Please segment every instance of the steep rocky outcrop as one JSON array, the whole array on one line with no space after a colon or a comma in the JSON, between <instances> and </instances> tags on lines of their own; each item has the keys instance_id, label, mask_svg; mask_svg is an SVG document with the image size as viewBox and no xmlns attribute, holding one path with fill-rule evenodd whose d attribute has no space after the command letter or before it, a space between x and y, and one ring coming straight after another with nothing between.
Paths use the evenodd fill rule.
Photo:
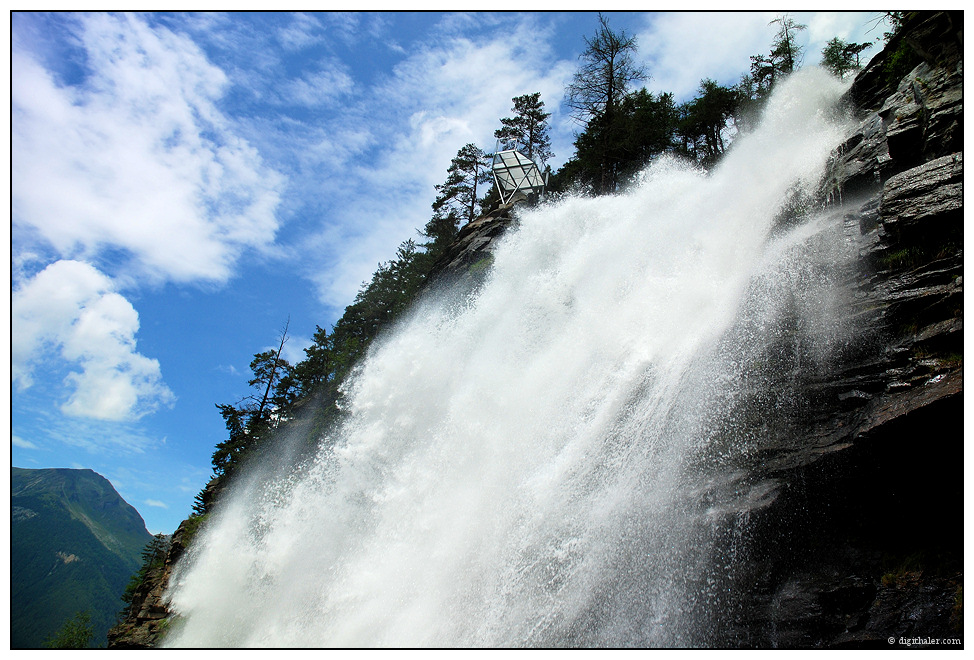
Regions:
<instances>
[{"instance_id":1,"label":"steep rocky outcrop","mask_svg":"<svg viewBox=\"0 0 974 660\"><path fill-rule=\"evenodd\" d=\"M922 61L883 97L880 82L886 53L880 54L859 77L847 97L858 102L859 127L837 150L822 194L844 213L849 238L858 242L859 260L845 273L846 317L857 334L822 373L784 373L762 386L791 388L799 402L783 415L788 420L766 436L736 488L764 493L759 505L743 511L748 523L736 525L735 548L718 548L717 553L736 552L733 598L714 634L713 645L795 648L896 648L911 638L962 639L963 587L963 201L961 20L957 14L925 13L911 19L906 38Z\"/></svg>"},{"instance_id":2,"label":"steep rocky outcrop","mask_svg":"<svg viewBox=\"0 0 974 660\"><path fill-rule=\"evenodd\" d=\"M164 593L169 583L174 566L184 553L190 541L202 522L202 517L191 517L181 523L172 536L168 552L163 565L152 567L137 588L132 599L127 617L108 632L109 648L126 649L146 649L154 647L170 623L170 616L164 600Z\"/></svg>"},{"instance_id":3,"label":"steep rocky outcrop","mask_svg":"<svg viewBox=\"0 0 974 660\"><path fill-rule=\"evenodd\" d=\"M427 283L438 288L464 288L477 283L492 263L491 253L496 246L496 240L503 236L514 221L513 216L513 205L505 205L468 223L461 228L456 238L432 268L427 278Z\"/></svg>"}]
</instances>

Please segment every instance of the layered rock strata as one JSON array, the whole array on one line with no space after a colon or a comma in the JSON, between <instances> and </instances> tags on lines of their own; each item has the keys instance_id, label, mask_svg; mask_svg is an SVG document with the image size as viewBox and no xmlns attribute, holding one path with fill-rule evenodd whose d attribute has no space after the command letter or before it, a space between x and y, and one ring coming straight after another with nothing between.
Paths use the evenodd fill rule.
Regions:
<instances>
[{"instance_id":1,"label":"layered rock strata","mask_svg":"<svg viewBox=\"0 0 974 660\"><path fill-rule=\"evenodd\" d=\"M820 373L784 373L758 386L765 392L783 388L795 393L784 424L770 431L750 456L736 490L764 493L754 507L737 511L747 522L735 524L734 548L718 545L717 554L738 556L728 580L735 595L726 602L719 620L711 621L711 645L793 648L897 648L911 639L963 640L963 319L962 74L960 18L952 13L918 15L907 28L911 45L923 60L885 96L881 95L884 52L865 69L848 94L861 120L855 132L837 149L822 195L844 213L849 236L858 244L859 258L844 274L845 317L857 336L834 355L828 369Z\"/></svg>"}]
</instances>

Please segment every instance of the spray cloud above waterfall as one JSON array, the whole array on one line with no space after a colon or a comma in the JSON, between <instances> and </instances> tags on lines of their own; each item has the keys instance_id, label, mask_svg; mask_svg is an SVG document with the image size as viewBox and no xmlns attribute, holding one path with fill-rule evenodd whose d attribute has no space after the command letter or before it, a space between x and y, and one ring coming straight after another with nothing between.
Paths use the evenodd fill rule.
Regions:
<instances>
[{"instance_id":1,"label":"spray cloud above waterfall","mask_svg":"<svg viewBox=\"0 0 974 660\"><path fill-rule=\"evenodd\" d=\"M793 359L826 361L837 331L828 316L838 303L827 275L849 258L841 214L811 211L785 232L775 225L789 198L815 193L834 145L844 137L843 115L834 108L843 85L820 71L807 71L779 86L761 122L710 175L671 159L661 159L625 194L595 198L570 197L519 214L519 226L503 239L484 283L464 299L431 297L374 348L347 386L346 417L309 460L269 478L241 479L203 528L169 586L175 623L166 646L464 646L691 646L713 642L711 622L731 574L722 541L749 507L759 507L771 486L736 482L735 461L761 448L745 418L754 413L739 382L784 364L766 364L781 325L802 317L808 329L786 340L818 348ZM725 512L701 504L700 489L740 492Z\"/></svg>"}]
</instances>

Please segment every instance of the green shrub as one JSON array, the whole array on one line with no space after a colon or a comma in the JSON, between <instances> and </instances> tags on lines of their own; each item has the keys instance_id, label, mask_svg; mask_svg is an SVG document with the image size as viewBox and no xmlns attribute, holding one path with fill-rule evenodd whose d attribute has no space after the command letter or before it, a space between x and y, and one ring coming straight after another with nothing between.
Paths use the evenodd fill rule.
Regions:
<instances>
[{"instance_id":1,"label":"green shrub","mask_svg":"<svg viewBox=\"0 0 974 660\"><path fill-rule=\"evenodd\" d=\"M184 548L188 548L197 533L203 524L208 518L210 514L208 512L207 514L190 516L185 522L184 527L184 532L181 541Z\"/></svg>"},{"instance_id":2,"label":"green shrub","mask_svg":"<svg viewBox=\"0 0 974 660\"><path fill-rule=\"evenodd\" d=\"M55 649L84 649L89 647L94 636L93 627L91 623L91 614L87 611L79 611L70 619L65 622L60 629L45 641L45 647Z\"/></svg>"}]
</instances>

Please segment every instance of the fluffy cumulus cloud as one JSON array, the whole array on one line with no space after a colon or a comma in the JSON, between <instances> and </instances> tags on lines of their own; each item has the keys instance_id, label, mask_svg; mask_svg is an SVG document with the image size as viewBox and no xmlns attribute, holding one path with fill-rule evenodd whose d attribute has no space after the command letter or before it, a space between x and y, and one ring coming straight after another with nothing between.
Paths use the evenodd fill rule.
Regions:
<instances>
[{"instance_id":1,"label":"fluffy cumulus cloud","mask_svg":"<svg viewBox=\"0 0 974 660\"><path fill-rule=\"evenodd\" d=\"M279 225L275 213L284 179L261 162L258 152L238 134L216 105L227 85L226 74L211 64L192 40L161 27L152 28L136 15L86 14L65 20L75 20L85 75L75 78L45 66L44 53L27 39L16 39L12 55L12 195L14 237L20 246L32 240L62 258L89 259L109 251L121 272L154 280L223 282L232 275L235 264L246 249L261 250L272 244Z\"/></svg>"},{"instance_id":2,"label":"fluffy cumulus cloud","mask_svg":"<svg viewBox=\"0 0 974 660\"><path fill-rule=\"evenodd\" d=\"M128 301L116 291L111 280L89 264L71 260L63 260L52 264L12 292L11 307L13 333L11 339L12 377L16 387L23 389L32 386L35 367L55 353L72 366L64 382L70 392L60 409L67 415L114 421L135 419L173 401L174 395L163 382L159 362L137 352L135 336L139 327L138 313Z\"/></svg>"}]
</instances>

